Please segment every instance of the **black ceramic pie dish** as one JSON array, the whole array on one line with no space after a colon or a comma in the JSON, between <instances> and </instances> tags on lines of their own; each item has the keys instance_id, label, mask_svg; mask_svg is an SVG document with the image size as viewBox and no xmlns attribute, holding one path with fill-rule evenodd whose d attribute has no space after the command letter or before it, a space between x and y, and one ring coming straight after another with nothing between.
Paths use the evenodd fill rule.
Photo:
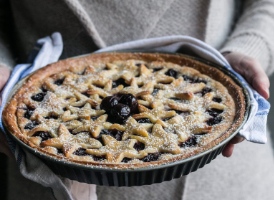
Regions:
<instances>
[{"instance_id":1,"label":"black ceramic pie dish","mask_svg":"<svg viewBox=\"0 0 274 200\"><path fill-rule=\"evenodd\" d=\"M171 180L188 174L195 171L200 168L209 163L221 153L225 146L239 131L248 119L250 111L250 101L248 92L246 88L234 74L227 69L223 67L207 61L200 58L192 57L180 54L176 54L196 60L216 68L223 72L226 75L233 79L236 84L241 87L245 98L245 110L244 117L240 125L225 139L212 148L188 158L165 164L163 164L151 167L146 167L130 169L106 168L96 166L84 165L61 160L44 154L30 147L12 134L10 134L21 147L40 158L53 172L64 177L81 182L92 184L110 186L134 186L149 185L154 183L158 183ZM10 95L8 100L12 97L13 93L21 86L25 79L23 79L16 85Z\"/></svg>"}]
</instances>

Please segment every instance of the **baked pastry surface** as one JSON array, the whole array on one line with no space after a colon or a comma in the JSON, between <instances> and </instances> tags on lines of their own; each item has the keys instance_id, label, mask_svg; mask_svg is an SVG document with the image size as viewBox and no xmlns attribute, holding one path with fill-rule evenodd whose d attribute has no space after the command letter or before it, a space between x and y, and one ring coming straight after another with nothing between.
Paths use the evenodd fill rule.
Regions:
<instances>
[{"instance_id":1,"label":"baked pastry surface","mask_svg":"<svg viewBox=\"0 0 274 200\"><path fill-rule=\"evenodd\" d=\"M245 106L244 97L240 88L233 80L218 69L184 56L167 54L135 53L104 53L63 60L49 65L37 71L28 77L24 84L19 88L6 106L3 115L4 123L9 132L33 148L43 153L53 157L77 163L120 168L131 168L162 164L189 157L204 151L214 146L229 136L239 125L243 118Z\"/></svg>"}]
</instances>

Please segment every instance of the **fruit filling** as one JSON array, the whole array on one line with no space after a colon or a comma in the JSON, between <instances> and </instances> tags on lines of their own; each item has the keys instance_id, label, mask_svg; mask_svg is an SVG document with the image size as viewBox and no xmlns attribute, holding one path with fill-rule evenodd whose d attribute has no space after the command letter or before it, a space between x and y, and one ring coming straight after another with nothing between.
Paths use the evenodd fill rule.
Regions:
<instances>
[{"instance_id":1,"label":"fruit filling","mask_svg":"<svg viewBox=\"0 0 274 200\"><path fill-rule=\"evenodd\" d=\"M137 113L138 113L138 102L134 95L130 94L119 94L115 96L108 96L103 99L101 103L100 108L105 110L108 115L108 121L112 122L113 123L124 124L128 118L128 117Z\"/></svg>"}]
</instances>

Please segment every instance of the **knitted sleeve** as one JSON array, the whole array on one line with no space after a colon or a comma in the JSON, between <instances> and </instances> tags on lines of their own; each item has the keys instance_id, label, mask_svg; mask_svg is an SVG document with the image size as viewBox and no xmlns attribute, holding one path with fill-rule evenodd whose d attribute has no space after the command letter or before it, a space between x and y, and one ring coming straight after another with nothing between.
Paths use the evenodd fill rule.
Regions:
<instances>
[{"instance_id":1,"label":"knitted sleeve","mask_svg":"<svg viewBox=\"0 0 274 200\"><path fill-rule=\"evenodd\" d=\"M11 43L10 45L11 37L10 39L11 33L11 18L9 10L9 4L7 0L0 0L0 65L5 65L12 69L13 65L14 67L15 61L12 55L11 48Z\"/></svg>"},{"instance_id":2,"label":"knitted sleeve","mask_svg":"<svg viewBox=\"0 0 274 200\"><path fill-rule=\"evenodd\" d=\"M239 52L252 57L258 59L266 73L269 74L274 71L274 13L274 0L246 0L243 5L243 12L231 34L220 51L225 52L229 51L232 52Z\"/></svg>"}]
</instances>

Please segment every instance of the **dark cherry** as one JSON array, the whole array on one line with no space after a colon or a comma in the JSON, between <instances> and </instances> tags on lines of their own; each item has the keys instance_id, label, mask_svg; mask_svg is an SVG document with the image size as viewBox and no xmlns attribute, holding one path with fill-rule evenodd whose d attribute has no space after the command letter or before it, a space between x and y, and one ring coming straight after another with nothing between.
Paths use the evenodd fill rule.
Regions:
<instances>
[{"instance_id":1,"label":"dark cherry","mask_svg":"<svg viewBox=\"0 0 274 200\"><path fill-rule=\"evenodd\" d=\"M110 111L112 117L115 121L116 122L121 123L121 124L125 123L125 122L129 116L131 111L130 110L129 106L128 106L120 103L116 105L111 109L111 113Z\"/></svg>"},{"instance_id":2,"label":"dark cherry","mask_svg":"<svg viewBox=\"0 0 274 200\"><path fill-rule=\"evenodd\" d=\"M65 107L64 106L63 111L67 111L67 108Z\"/></svg>"},{"instance_id":3,"label":"dark cherry","mask_svg":"<svg viewBox=\"0 0 274 200\"><path fill-rule=\"evenodd\" d=\"M144 65L148 68L148 65L146 64L140 63L136 63L138 64L134 64L139 67L143 64Z\"/></svg>"},{"instance_id":4,"label":"dark cherry","mask_svg":"<svg viewBox=\"0 0 274 200\"><path fill-rule=\"evenodd\" d=\"M138 111L138 102L136 98L131 94L126 94L122 95L119 101L119 103L121 103L129 106L132 113L137 113Z\"/></svg>"},{"instance_id":5,"label":"dark cherry","mask_svg":"<svg viewBox=\"0 0 274 200\"><path fill-rule=\"evenodd\" d=\"M176 101L180 101L181 99L174 97L173 97L169 99Z\"/></svg>"},{"instance_id":6,"label":"dark cherry","mask_svg":"<svg viewBox=\"0 0 274 200\"><path fill-rule=\"evenodd\" d=\"M206 132L202 133L196 134L194 135L198 137L201 136L208 134L209 133Z\"/></svg>"},{"instance_id":7,"label":"dark cherry","mask_svg":"<svg viewBox=\"0 0 274 200\"><path fill-rule=\"evenodd\" d=\"M123 158L124 159L120 162L127 163L133 159L129 158L125 158L127 157Z\"/></svg>"},{"instance_id":8,"label":"dark cherry","mask_svg":"<svg viewBox=\"0 0 274 200\"><path fill-rule=\"evenodd\" d=\"M205 84L207 84L207 81L206 81L202 79L198 78L199 79L195 79L194 83L201 83L201 82Z\"/></svg>"},{"instance_id":9,"label":"dark cherry","mask_svg":"<svg viewBox=\"0 0 274 200\"><path fill-rule=\"evenodd\" d=\"M186 116L190 114L190 112L188 111L183 111L175 110L175 111L177 114Z\"/></svg>"},{"instance_id":10,"label":"dark cherry","mask_svg":"<svg viewBox=\"0 0 274 200\"><path fill-rule=\"evenodd\" d=\"M168 121L170 119L174 117L170 117L162 119L164 121Z\"/></svg>"},{"instance_id":11,"label":"dark cherry","mask_svg":"<svg viewBox=\"0 0 274 200\"><path fill-rule=\"evenodd\" d=\"M52 113L48 116L44 117L46 119L58 119L58 116Z\"/></svg>"},{"instance_id":12,"label":"dark cherry","mask_svg":"<svg viewBox=\"0 0 274 200\"><path fill-rule=\"evenodd\" d=\"M195 135L191 137L186 141L184 142L179 144L180 147L192 147L196 145L197 143L197 138Z\"/></svg>"},{"instance_id":13,"label":"dark cherry","mask_svg":"<svg viewBox=\"0 0 274 200\"><path fill-rule=\"evenodd\" d=\"M63 154L63 149L57 149L57 151L59 154Z\"/></svg>"},{"instance_id":14,"label":"dark cherry","mask_svg":"<svg viewBox=\"0 0 274 200\"><path fill-rule=\"evenodd\" d=\"M46 94L47 93L41 92L43 93L38 93L32 96L31 97L32 100L40 102L43 100Z\"/></svg>"},{"instance_id":15,"label":"dark cherry","mask_svg":"<svg viewBox=\"0 0 274 200\"><path fill-rule=\"evenodd\" d=\"M82 72L79 73L79 75L84 75L87 69L86 67Z\"/></svg>"},{"instance_id":16,"label":"dark cherry","mask_svg":"<svg viewBox=\"0 0 274 200\"><path fill-rule=\"evenodd\" d=\"M203 96L207 93L211 92L213 90L211 88L205 87L202 91L202 96Z\"/></svg>"},{"instance_id":17,"label":"dark cherry","mask_svg":"<svg viewBox=\"0 0 274 200\"><path fill-rule=\"evenodd\" d=\"M114 96L118 98L119 99L125 94L122 93L117 93L112 96Z\"/></svg>"},{"instance_id":18,"label":"dark cherry","mask_svg":"<svg viewBox=\"0 0 274 200\"><path fill-rule=\"evenodd\" d=\"M47 140L53 137L48 133L50 132L40 131L39 131L37 132L32 136L36 136L37 137L38 136L42 138L42 142L43 141Z\"/></svg>"},{"instance_id":19,"label":"dark cherry","mask_svg":"<svg viewBox=\"0 0 274 200\"><path fill-rule=\"evenodd\" d=\"M207 120L206 123L210 126L217 124L221 122L223 118L220 116L216 116L218 117L214 117Z\"/></svg>"},{"instance_id":20,"label":"dark cherry","mask_svg":"<svg viewBox=\"0 0 274 200\"><path fill-rule=\"evenodd\" d=\"M189 76L185 75L182 75L182 76L184 79L184 81L187 81L192 83L192 82L194 79Z\"/></svg>"},{"instance_id":21,"label":"dark cherry","mask_svg":"<svg viewBox=\"0 0 274 200\"><path fill-rule=\"evenodd\" d=\"M211 100L218 103L222 102L222 99L218 97L215 97Z\"/></svg>"},{"instance_id":22,"label":"dark cherry","mask_svg":"<svg viewBox=\"0 0 274 200\"><path fill-rule=\"evenodd\" d=\"M101 103L100 108L106 110L106 112L110 112L110 111L114 106L118 104L118 98L115 96L108 96L104 98Z\"/></svg>"},{"instance_id":23,"label":"dark cherry","mask_svg":"<svg viewBox=\"0 0 274 200\"><path fill-rule=\"evenodd\" d=\"M83 108L85 106L85 102L84 104L77 106L73 106L79 108Z\"/></svg>"},{"instance_id":24,"label":"dark cherry","mask_svg":"<svg viewBox=\"0 0 274 200\"><path fill-rule=\"evenodd\" d=\"M140 119L135 120L139 123L152 123L149 118L142 118Z\"/></svg>"},{"instance_id":25,"label":"dark cherry","mask_svg":"<svg viewBox=\"0 0 274 200\"><path fill-rule=\"evenodd\" d=\"M49 91L42 86L41 88L42 92L47 93L45 92Z\"/></svg>"},{"instance_id":26,"label":"dark cherry","mask_svg":"<svg viewBox=\"0 0 274 200\"><path fill-rule=\"evenodd\" d=\"M152 93L150 93L154 96L157 94L160 89L156 88L154 88Z\"/></svg>"},{"instance_id":27,"label":"dark cherry","mask_svg":"<svg viewBox=\"0 0 274 200\"><path fill-rule=\"evenodd\" d=\"M31 130L36 126L40 124L36 121L32 121L28 123L27 123L24 128L25 129Z\"/></svg>"},{"instance_id":28,"label":"dark cherry","mask_svg":"<svg viewBox=\"0 0 274 200\"><path fill-rule=\"evenodd\" d=\"M80 148L73 152L74 155L83 156L90 155L86 153L86 149L82 148Z\"/></svg>"},{"instance_id":29,"label":"dark cherry","mask_svg":"<svg viewBox=\"0 0 274 200\"><path fill-rule=\"evenodd\" d=\"M169 69L165 74L165 75L170 76L176 78L177 76L177 71L173 70L174 69Z\"/></svg>"},{"instance_id":30,"label":"dark cherry","mask_svg":"<svg viewBox=\"0 0 274 200\"><path fill-rule=\"evenodd\" d=\"M106 135L112 136L114 138L118 141L121 141L122 139L122 137L124 133L123 131L120 131L116 129L112 129L106 130L108 129L103 129L100 134L98 140L102 142L100 143L103 143L102 138L101 138L103 134Z\"/></svg>"},{"instance_id":31,"label":"dark cherry","mask_svg":"<svg viewBox=\"0 0 274 200\"><path fill-rule=\"evenodd\" d=\"M90 97L90 95L86 92L88 91L81 93L82 94L86 96L86 97Z\"/></svg>"},{"instance_id":32,"label":"dark cherry","mask_svg":"<svg viewBox=\"0 0 274 200\"><path fill-rule=\"evenodd\" d=\"M206 88L203 88L201 92L197 92L194 94L201 94L203 96L207 93L211 92L212 90L212 89L208 87L204 87Z\"/></svg>"},{"instance_id":33,"label":"dark cherry","mask_svg":"<svg viewBox=\"0 0 274 200\"><path fill-rule=\"evenodd\" d=\"M140 88L144 86L144 85L145 84L141 84L137 86Z\"/></svg>"},{"instance_id":34,"label":"dark cherry","mask_svg":"<svg viewBox=\"0 0 274 200\"><path fill-rule=\"evenodd\" d=\"M71 134L75 135L75 133L73 133L73 129L68 129L68 130Z\"/></svg>"},{"instance_id":35,"label":"dark cherry","mask_svg":"<svg viewBox=\"0 0 274 200\"><path fill-rule=\"evenodd\" d=\"M162 70L164 68L153 68L153 72L156 72Z\"/></svg>"},{"instance_id":36,"label":"dark cherry","mask_svg":"<svg viewBox=\"0 0 274 200\"><path fill-rule=\"evenodd\" d=\"M210 114L208 115L211 115L213 117L217 117L219 114L223 112L223 110L220 110L218 109L213 108L206 111Z\"/></svg>"},{"instance_id":37,"label":"dark cherry","mask_svg":"<svg viewBox=\"0 0 274 200\"><path fill-rule=\"evenodd\" d=\"M99 156L94 155L92 156L94 161L101 161L106 159L106 156L105 155Z\"/></svg>"},{"instance_id":38,"label":"dark cherry","mask_svg":"<svg viewBox=\"0 0 274 200\"><path fill-rule=\"evenodd\" d=\"M149 154L141 160L144 162L148 162L157 161L161 154L162 153L151 153Z\"/></svg>"},{"instance_id":39,"label":"dark cherry","mask_svg":"<svg viewBox=\"0 0 274 200\"><path fill-rule=\"evenodd\" d=\"M63 84L64 80L65 79L58 79L53 83L59 86Z\"/></svg>"},{"instance_id":40,"label":"dark cherry","mask_svg":"<svg viewBox=\"0 0 274 200\"><path fill-rule=\"evenodd\" d=\"M69 131L72 135L76 135L80 133L84 133L88 135L90 132L89 131L85 131L73 132L73 129L69 129Z\"/></svg>"},{"instance_id":41,"label":"dark cherry","mask_svg":"<svg viewBox=\"0 0 274 200\"><path fill-rule=\"evenodd\" d=\"M160 84L169 84L173 81L171 80L167 81L169 82L161 81L157 82Z\"/></svg>"},{"instance_id":42,"label":"dark cherry","mask_svg":"<svg viewBox=\"0 0 274 200\"><path fill-rule=\"evenodd\" d=\"M191 83L201 83L202 82L206 84L208 82L200 78L187 76L188 75L182 75L185 81L187 81Z\"/></svg>"},{"instance_id":43,"label":"dark cherry","mask_svg":"<svg viewBox=\"0 0 274 200\"><path fill-rule=\"evenodd\" d=\"M134 149L137 151L144 150L145 146L145 144L143 143L138 141L138 143L137 141L134 145Z\"/></svg>"},{"instance_id":44,"label":"dark cherry","mask_svg":"<svg viewBox=\"0 0 274 200\"><path fill-rule=\"evenodd\" d=\"M110 114L112 113L108 113L108 116L106 121L112 123L116 123L116 122L115 118Z\"/></svg>"},{"instance_id":45,"label":"dark cherry","mask_svg":"<svg viewBox=\"0 0 274 200\"><path fill-rule=\"evenodd\" d=\"M118 80L113 81L112 86L114 88L120 86L118 85L123 85L124 87L129 86L125 81L123 78L119 78Z\"/></svg>"},{"instance_id":46,"label":"dark cherry","mask_svg":"<svg viewBox=\"0 0 274 200\"><path fill-rule=\"evenodd\" d=\"M30 119L31 115L33 114L34 110L30 108L27 108L24 115L25 118Z\"/></svg>"},{"instance_id":47,"label":"dark cherry","mask_svg":"<svg viewBox=\"0 0 274 200\"><path fill-rule=\"evenodd\" d=\"M91 116L90 119L94 121L100 116Z\"/></svg>"}]
</instances>

